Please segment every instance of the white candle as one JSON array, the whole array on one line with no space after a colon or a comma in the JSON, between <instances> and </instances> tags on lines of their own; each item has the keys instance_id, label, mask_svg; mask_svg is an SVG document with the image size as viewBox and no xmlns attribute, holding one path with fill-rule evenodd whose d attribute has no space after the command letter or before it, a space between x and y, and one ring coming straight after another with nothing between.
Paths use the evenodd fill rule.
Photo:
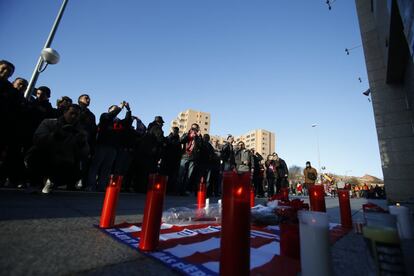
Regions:
<instances>
[{"instance_id":1,"label":"white candle","mask_svg":"<svg viewBox=\"0 0 414 276\"><path fill-rule=\"evenodd\" d=\"M208 197L205 201L205 208L207 209L209 206L209 199Z\"/></svg>"},{"instance_id":2,"label":"white candle","mask_svg":"<svg viewBox=\"0 0 414 276\"><path fill-rule=\"evenodd\" d=\"M413 231L412 220L410 215L409 208L402 206L398 204L399 205L393 206L389 206L389 210L390 214L395 215L397 219L397 224L399 235L401 239L412 239L413 237Z\"/></svg>"},{"instance_id":3,"label":"white candle","mask_svg":"<svg viewBox=\"0 0 414 276\"><path fill-rule=\"evenodd\" d=\"M300 242L301 258L302 276L312 276L316 275L325 276L333 275L330 251L329 236L329 226L328 217L326 213L321 212L299 211L298 215L300 223Z\"/></svg>"}]
</instances>

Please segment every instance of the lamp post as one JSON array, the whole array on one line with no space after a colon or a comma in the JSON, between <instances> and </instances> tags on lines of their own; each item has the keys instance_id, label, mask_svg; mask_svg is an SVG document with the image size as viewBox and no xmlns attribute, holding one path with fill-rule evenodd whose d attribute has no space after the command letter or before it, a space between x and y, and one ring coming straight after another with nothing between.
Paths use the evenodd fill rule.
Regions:
<instances>
[{"instance_id":1,"label":"lamp post","mask_svg":"<svg viewBox=\"0 0 414 276\"><path fill-rule=\"evenodd\" d=\"M59 60L59 54L54 50L50 48L52 42L56 32L58 26L62 17L67 4L68 0L63 0L62 4L53 25L48 37L44 46L41 54L35 67L30 80L26 91L25 92L25 98L30 99L40 72L44 71L48 64L56 64ZM43 66L46 62L46 66L44 68Z\"/></svg>"},{"instance_id":2,"label":"lamp post","mask_svg":"<svg viewBox=\"0 0 414 276\"><path fill-rule=\"evenodd\" d=\"M312 128L315 128L317 144L317 148L318 162L318 170L319 168L318 173L319 171L318 175L320 175L321 171L320 153L319 140L318 127L317 129L318 125L319 124L312 124ZM320 176L319 177L321 180Z\"/></svg>"}]
</instances>

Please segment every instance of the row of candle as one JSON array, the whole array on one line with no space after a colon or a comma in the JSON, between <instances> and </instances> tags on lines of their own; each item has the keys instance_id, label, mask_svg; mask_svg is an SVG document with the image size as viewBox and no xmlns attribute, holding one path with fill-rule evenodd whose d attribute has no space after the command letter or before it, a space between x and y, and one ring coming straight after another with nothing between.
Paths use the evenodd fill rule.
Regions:
<instances>
[{"instance_id":1,"label":"row of candle","mask_svg":"<svg viewBox=\"0 0 414 276\"><path fill-rule=\"evenodd\" d=\"M229 172L223 174L223 200L220 273L224 275L234 274L239 275L248 275L250 270L250 208L254 201L254 190L250 183L250 173L240 174ZM332 275L332 268L330 259L328 218L326 212L325 197L323 186L316 185L309 188L311 211L300 211L298 215L300 223L299 227L292 225L281 225L281 254L299 259L299 246L302 271L302 275ZM146 201L139 248L145 251L155 250L158 244L167 177L158 175L151 175ZM113 225L115 217L115 209L123 177L112 177L106 193L101 219L100 227L105 228ZM412 238L412 228L409 222L409 215L408 208L401 206L390 206L390 213L397 215L398 227L401 237ZM338 190L341 219L342 227L352 227L352 220L349 195L349 190ZM197 208L204 208L206 204L206 182L201 181L197 197ZM288 198L288 189L283 190Z\"/></svg>"}]
</instances>

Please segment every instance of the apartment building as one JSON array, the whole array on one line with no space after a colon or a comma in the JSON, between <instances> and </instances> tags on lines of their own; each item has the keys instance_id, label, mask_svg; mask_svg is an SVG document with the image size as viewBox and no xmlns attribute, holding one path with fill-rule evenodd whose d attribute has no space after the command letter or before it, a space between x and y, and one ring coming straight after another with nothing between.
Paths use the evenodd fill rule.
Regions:
<instances>
[{"instance_id":1,"label":"apartment building","mask_svg":"<svg viewBox=\"0 0 414 276\"><path fill-rule=\"evenodd\" d=\"M174 119L171 123L171 127L178 127L180 136L185 133L189 131L193 123L197 123L200 127L200 131L203 135L210 132L210 123L211 117L210 113L198 111L190 109L187 110L179 113L176 119Z\"/></svg>"},{"instance_id":2,"label":"apartment building","mask_svg":"<svg viewBox=\"0 0 414 276\"><path fill-rule=\"evenodd\" d=\"M247 149L253 149L258 152L264 157L275 152L275 133L262 129L258 129L247 132L245 135L235 136L235 140L236 144L240 141L244 142Z\"/></svg>"},{"instance_id":3,"label":"apartment building","mask_svg":"<svg viewBox=\"0 0 414 276\"><path fill-rule=\"evenodd\" d=\"M275 152L275 133L262 129L257 129L248 132L245 134L239 136L235 136L234 145L235 147L239 141L243 141L247 149L253 149L258 152L264 157ZM226 141L227 137L224 137L212 135L211 140L212 145L216 148L221 146Z\"/></svg>"}]
</instances>

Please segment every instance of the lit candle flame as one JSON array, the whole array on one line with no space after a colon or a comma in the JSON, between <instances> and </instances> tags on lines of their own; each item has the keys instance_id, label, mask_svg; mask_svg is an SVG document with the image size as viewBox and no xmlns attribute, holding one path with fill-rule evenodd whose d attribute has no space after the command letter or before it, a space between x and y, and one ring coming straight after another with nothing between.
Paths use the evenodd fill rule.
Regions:
<instances>
[{"instance_id":1,"label":"lit candle flame","mask_svg":"<svg viewBox=\"0 0 414 276\"><path fill-rule=\"evenodd\" d=\"M236 193L239 197L243 192L243 188L241 187L239 187L236 192Z\"/></svg>"},{"instance_id":2,"label":"lit candle flame","mask_svg":"<svg viewBox=\"0 0 414 276\"><path fill-rule=\"evenodd\" d=\"M400 203L396 203L396 206L399 207L400 207Z\"/></svg>"},{"instance_id":3,"label":"lit candle flame","mask_svg":"<svg viewBox=\"0 0 414 276\"><path fill-rule=\"evenodd\" d=\"M155 186L155 189L158 190L162 187L161 186L158 182Z\"/></svg>"}]
</instances>

